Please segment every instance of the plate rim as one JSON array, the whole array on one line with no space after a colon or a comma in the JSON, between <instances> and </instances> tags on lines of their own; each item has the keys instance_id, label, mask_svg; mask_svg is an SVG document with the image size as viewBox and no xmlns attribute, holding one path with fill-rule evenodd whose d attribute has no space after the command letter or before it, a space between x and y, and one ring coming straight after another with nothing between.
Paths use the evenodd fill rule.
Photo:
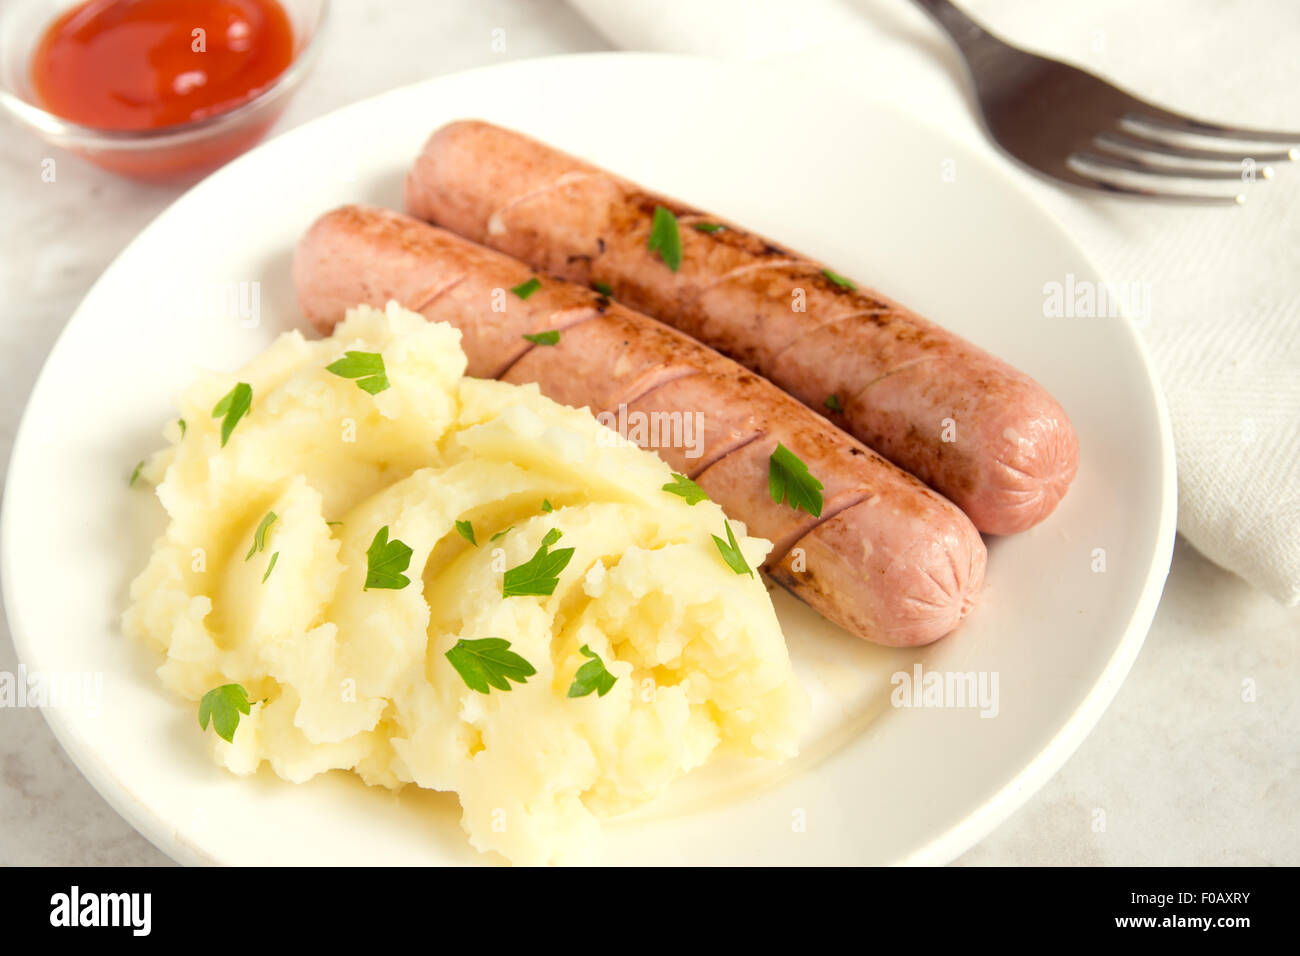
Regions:
<instances>
[{"instance_id":1,"label":"plate rim","mask_svg":"<svg viewBox=\"0 0 1300 956\"><path fill-rule=\"evenodd\" d=\"M1093 730L1128 675L1151 627L1172 562L1177 520L1177 476L1172 426L1167 401L1149 350L1127 310L1121 323L1145 374L1160 439L1160 512L1154 547L1138 599L1112 654L1079 704L1044 747L991 796L958 821L899 860L900 865L940 865L954 861L1005 821L1053 776ZM698 55L625 51L596 51L520 59L441 74L392 88L335 108L272 137L186 189L144 226L118 253L89 288L54 341L27 396L11 448L0 512L0 581L11 638L20 664L28 660L32 638L17 612L11 567L18 552L11 532L16 468L28 456L31 402L42 387L53 360L86 317L85 305L130 251L195 191L218 182L270 151L349 110L363 111L384 98L408 95L414 89L492 71L503 73L545 68L557 62L615 60L684 61L717 69L777 74L790 71L792 64L769 61L757 64ZM99 795L140 834L174 861L184 864L213 864L221 862L185 840L154 812L75 731L62 710L41 706L41 713L62 748ZM1057 214L1017 177L1008 162L996 162L927 118L907 113L880 96L838 86L838 94L888 112L942 140L1011 190L1045 222L1093 276L1106 278ZM821 83L796 71L791 78L816 88Z\"/></svg>"}]
</instances>

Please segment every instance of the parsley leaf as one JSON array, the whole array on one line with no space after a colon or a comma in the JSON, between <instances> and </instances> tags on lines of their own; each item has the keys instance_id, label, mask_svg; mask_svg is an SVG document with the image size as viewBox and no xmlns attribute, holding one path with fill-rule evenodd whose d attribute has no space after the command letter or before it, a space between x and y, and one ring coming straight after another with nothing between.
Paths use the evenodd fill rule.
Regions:
<instances>
[{"instance_id":1,"label":"parsley leaf","mask_svg":"<svg viewBox=\"0 0 1300 956\"><path fill-rule=\"evenodd\" d=\"M541 281L535 276L525 282L511 288L510 291L522 300L526 300L529 296L541 288Z\"/></svg>"},{"instance_id":2,"label":"parsley leaf","mask_svg":"<svg viewBox=\"0 0 1300 956\"><path fill-rule=\"evenodd\" d=\"M212 413L213 418L224 416L221 433L221 447L226 445L233 430L238 423L250 410L253 396L251 385L240 382L214 406Z\"/></svg>"},{"instance_id":3,"label":"parsley leaf","mask_svg":"<svg viewBox=\"0 0 1300 956\"><path fill-rule=\"evenodd\" d=\"M245 561L248 561L254 554L262 551L265 546L266 536L270 527L277 519L277 515L273 512L268 512L263 518L257 527L255 533L253 543L246 555Z\"/></svg>"},{"instance_id":4,"label":"parsley leaf","mask_svg":"<svg viewBox=\"0 0 1300 956\"><path fill-rule=\"evenodd\" d=\"M738 574L747 574L753 577L753 571L749 566L737 542L729 522L724 521L728 540L724 541L716 535L711 535L724 560L730 568Z\"/></svg>"},{"instance_id":5,"label":"parsley leaf","mask_svg":"<svg viewBox=\"0 0 1300 956\"><path fill-rule=\"evenodd\" d=\"M832 394L824 400L824 406L833 412L843 412L843 406L840 400L836 394Z\"/></svg>"},{"instance_id":6,"label":"parsley leaf","mask_svg":"<svg viewBox=\"0 0 1300 956\"><path fill-rule=\"evenodd\" d=\"M675 273L680 266L682 257L681 242L677 219L672 212L662 206L656 206L647 245L648 250L659 253L663 262Z\"/></svg>"},{"instance_id":7,"label":"parsley leaf","mask_svg":"<svg viewBox=\"0 0 1300 956\"><path fill-rule=\"evenodd\" d=\"M852 281L840 275L829 269L823 269L822 274L835 285L851 290L855 290L856 286Z\"/></svg>"},{"instance_id":8,"label":"parsley leaf","mask_svg":"<svg viewBox=\"0 0 1300 956\"><path fill-rule=\"evenodd\" d=\"M495 541L499 539L512 530L514 526L510 526L496 533L491 537L490 541Z\"/></svg>"},{"instance_id":9,"label":"parsley leaf","mask_svg":"<svg viewBox=\"0 0 1300 956\"><path fill-rule=\"evenodd\" d=\"M559 344L561 334L559 330L548 330L543 332L530 334L525 334L521 337L537 345L552 346Z\"/></svg>"},{"instance_id":10,"label":"parsley leaf","mask_svg":"<svg viewBox=\"0 0 1300 956\"><path fill-rule=\"evenodd\" d=\"M796 510L802 509L815 517L820 517L823 508L822 483L809 473L807 465L780 442L770 457L769 464L769 492L773 501L778 504L785 500Z\"/></svg>"},{"instance_id":11,"label":"parsley leaf","mask_svg":"<svg viewBox=\"0 0 1300 956\"><path fill-rule=\"evenodd\" d=\"M187 430L187 426L185 418L180 418L177 420L180 430L181 438L184 438Z\"/></svg>"},{"instance_id":12,"label":"parsley leaf","mask_svg":"<svg viewBox=\"0 0 1300 956\"><path fill-rule=\"evenodd\" d=\"M693 228L701 233L712 234L723 230L727 227L721 224L702 222L693 224Z\"/></svg>"},{"instance_id":13,"label":"parsley leaf","mask_svg":"<svg viewBox=\"0 0 1300 956\"><path fill-rule=\"evenodd\" d=\"M504 574L502 588L503 597L531 595L540 596L552 595L558 583L558 576L571 560L575 549L567 548L551 552L547 549L560 539L562 533L557 529L550 529L544 538L539 548L527 562L514 568L507 569Z\"/></svg>"},{"instance_id":14,"label":"parsley leaf","mask_svg":"<svg viewBox=\"0 0 1300 956\"><path fill-rule=\"evenodd\" d=\"M240 720L239 713L250 714L250 707L247 692L240 684L231 683L213 689L204 694L200 702L198 717L200 728L206 731L210 718L217 735L228 742L233 742L233 737Z\"/></svg>"},{"instance_id":15,"label":"parsley leaf","mask_svg":"<svg viewBox=\"0 0 1300 956\"><path fill-rule=\"evenodd\" d=\"M142 460L137 463L130 476L128 483L128 487L133 487L137 480L145 464L145 460Z\"/></svg>"},{"instance_id":16,"label":"parsley leaf","mask_svg":"<svg viewBox=\"0 0 1300 956\"><path fill-rule=\"evenodd\" d=\"M266 582L275 566L280 552L273 552L262 580L262 584Z\"/></svg>"},{"instance_id":17,"label":"parsley leaf","mask_svg":"<svg viewBox=\"0 0 1300 956\"><path fill-rule=\"evenodd\" d=\"M489 686L505 691L510 690L510 679L521 684L537 672L529 662L509 649L511 643L501 638L486 638L474 640L460 639L445 655L468 687L480 693L489 694Z\"/></svg>"},{"instance_id":18,"label":"parsley leaf","mask_svg":"<svg viewBox=\"0 0 1300 956\"><path fill-rule=\"evenodd\" d=\"M602 659L585 644L580 647L580 653L592 659L577 669L573 683L568 690L567 697L572 698L586 696L595 691L601 698L615 685L617 678L606 669Z\"/></svg>"},{"instance_id":19,"label":"parsley leaf","mask_svg":"<svg viewBox=\"0 0 1300 956\"><path fill-rule=\"evenodd\" d=\"M388 540L389 528L386 524L376 534L366 553L368 566L363 591L372 588L398 590L406 587L411 581L402 572L407 570L413 553L411 548L398 539Z\"/></svg>"},{"instance_id":20,"label":"parsley leaf","mask_svg":"<svg viewBox=\"0 0 1300 956\"><path fill-rule=\"evenodd\" d=\"M344 378L357 380L358 387L373 395L390 388L382 355L378 353L349 350L345 352L344 356L326 367L327 371Z\"/></svg>"},{"instance_id":21,"label":"parsley leaf","mask_svg":"<svg viewBox=\"0 0 1300 956\"><path fill-rule=\"evenodd\" d=\"M671 473L674 481L662 486L662 490L682 497L688 505L695 505L701 501L708 500L707 494L694 482L685 476L677 473Z\"/></svg>"},{"instance_id":22,"label":"parsley leaf","mask_svg":"<svg viewBox=\"0 0 1300 956\"><path fill-rule=\"evenodd\" d=\"M612 288L608 283L598 281L594 281L592 284L592 288L596 291L605 296L610 297L614 294Z\"/></svg>"},{"instance_id":23,"label":"parsley leaf","mask_svg":"<svg viewBox=\"0 0 1300 956\"><path fill-rule=\"evenodd\" d=\"M472 524L469 520L457 520L455 523L456 530L463 538L476 547L477 545L474 530Z\"/></svg>"},{"instance_id":24,"label":"parsley leaf","mask_svg":"<svg viewBox=\"0 0 1300 956\"><path fill-rule=\"evenodd\" d=\"M542 504L541 509L543 513L548 513L553 512L554 508L549 499L544 499Z\"/></svg>"}]
</instances>

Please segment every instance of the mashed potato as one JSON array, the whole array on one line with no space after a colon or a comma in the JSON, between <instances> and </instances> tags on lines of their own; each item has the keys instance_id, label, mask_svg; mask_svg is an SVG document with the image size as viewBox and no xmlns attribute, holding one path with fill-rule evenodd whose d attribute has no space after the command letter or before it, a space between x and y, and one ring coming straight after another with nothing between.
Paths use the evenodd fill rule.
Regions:
<instances>
[{"instance_id":1,"label":"mashed potato","mask_svg":"<svg viewBox=\"0 0 1300 956\"><path fill-rule=\"evenodd\" d=\"M254 703L229 743L207 731L216 760L237 774L252 774L263 761L286 780L300 782L332 769L352 769L371 785L456 791L472 846L524 864L591 861L598 848L599 820L643 803L718 750L777 760L792 755L806 718L806 698L795 681L771 602L758 576L738 575L723 559L711 536L726 537L722 510L663 491L671 472L657 457L615 438L586 411L557 406L532 387L465 378L458 331L389 305L387 312L359 307L324 341L287 333L237 375L207 375L184 395L171 443L145 466L171 522L132 588L125 628L166 655L158 674L169 689L192 702L225 683L241 683ZM536 673L485 693L471 689L446 654L458 641L502 638ZM530 561L549 534L548 547L575 549L550 595L503 597L503 573ZM367 587L368 552L383 527L411 551L404 588ZM371 392L325 368L350 350L381 354L389 387ZM251 385L253 401L224 444L214 406L240 382ZM614 682L608 693L568 697L577 672L595 653ZM749 565L757 567L769 546L731 523Z\"/></svg>"}]
</instances>

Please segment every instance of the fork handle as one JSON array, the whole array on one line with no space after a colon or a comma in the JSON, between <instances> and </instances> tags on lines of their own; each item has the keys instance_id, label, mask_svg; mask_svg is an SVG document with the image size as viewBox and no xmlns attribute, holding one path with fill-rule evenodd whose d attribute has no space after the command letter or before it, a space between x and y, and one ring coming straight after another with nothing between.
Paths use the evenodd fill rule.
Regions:
<instances>
[{"instance_id":1,"label":"fork handle","mask_svg":"<svg viewBox=\"0 0 1300 956\"><path fill-rule=\"evenodd\" d=\"M949 0L914 0L917 4L926 10L944 29L964 52L970 53L979 47L988 45L989 41L1001 43Z\"/></svg>"}]
</instances>

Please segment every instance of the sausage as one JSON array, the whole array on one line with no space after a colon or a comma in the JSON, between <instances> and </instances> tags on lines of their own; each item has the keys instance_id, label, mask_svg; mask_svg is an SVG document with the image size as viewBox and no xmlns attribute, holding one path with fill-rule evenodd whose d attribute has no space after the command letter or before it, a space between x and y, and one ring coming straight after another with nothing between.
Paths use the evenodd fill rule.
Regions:
<instances>
[{"instance_id":1,"label":"sausage","mask_svg":"<svg viewBox=\"0 0 1300 956\"><path fill-rule=\"evenodd\" d=\"M866 640L894 646L923 645L951 632L968 612L983 582L987 553L977 530L959 509L763 379L689 337L579 285L545 275L527 299L504 293L536 277L526 265L408 216L369 206L344 206L321 217L299 241L293 259L294 284L303 314L325 333L355 304L381 305L393 299L432 320L449 322L462 331L468 375L537 383L544 394L561 403L593 410L608 424L676 414L684 439L654 448L674 470L693 478L725 511L774 544L763 570L829 619ZM772 501L768 486L768 460L779 442L792 450L824 485L820 517ZM536 345L522 336L554 329L561 332L555 345ZM686 436L687 421L703 423Z\"/></svg>"},{"instance_id":2,"label":"sausage","mask_svg":"<svg viewBox=\"0 0 1300 956\"><path fill-rule=\"evenodd\" d=\"M406 205L410 213L578 283L606 283L617 300L671 325L759 373L954 501L984 533L1007 534L1027 529L1049 515L1067 491L1078 465L1078 439L1063 409L1039 384L1004 362L876 292L859 287L816 262L725 221L659 195L517 133L475 120L442 126L428 141L405 180ZM675 215L683 254L676 272L646 247L657 206Z\"/></svg>"}]
</instances>

